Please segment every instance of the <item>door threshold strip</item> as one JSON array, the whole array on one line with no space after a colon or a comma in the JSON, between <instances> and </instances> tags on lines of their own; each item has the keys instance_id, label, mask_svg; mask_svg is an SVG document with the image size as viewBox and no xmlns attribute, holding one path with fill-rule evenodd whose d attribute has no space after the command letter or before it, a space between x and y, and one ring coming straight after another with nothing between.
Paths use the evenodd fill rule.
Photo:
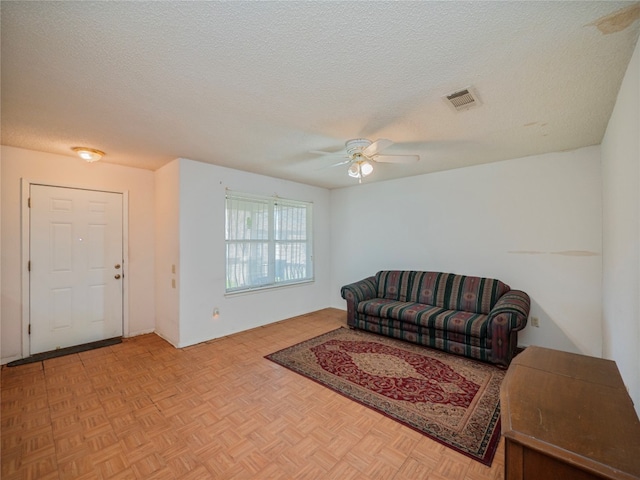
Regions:
<instances>
[{"instance_id":1,"label":"door threshold strip","mask_svg":"<svg viewBox=\"0 0 640 480\"><path fill-rule=\"evenodd\" d=\"M37 354L7 363L7 367L11 367L28 364L42 361L67 355L78 353L94 349L118 344L122 342L122 337L116 337L112 338L79 345L63 348Z\"/></svg>"}]
</instances>

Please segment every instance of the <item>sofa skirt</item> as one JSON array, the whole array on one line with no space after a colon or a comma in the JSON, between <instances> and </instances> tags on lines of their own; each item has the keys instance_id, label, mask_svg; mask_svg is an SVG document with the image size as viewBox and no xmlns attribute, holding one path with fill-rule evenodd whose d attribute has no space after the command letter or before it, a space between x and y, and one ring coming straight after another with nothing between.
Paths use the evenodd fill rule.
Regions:
<instances>
[{"instance_id":1,"label":"sofa skirt","mask_svg":"<svg viewBox=\"0 0 640 480\"><path fill-rule=\"evenodd\" d=\"M380 334L451 353L489 362L491 358L491 339L486 337L480 338L457 333L430 329L416 324L404 322L397 320L370 316L360 313L356 315L355 323L351 327L375 333Z\"/></svg>"}]
</instances>

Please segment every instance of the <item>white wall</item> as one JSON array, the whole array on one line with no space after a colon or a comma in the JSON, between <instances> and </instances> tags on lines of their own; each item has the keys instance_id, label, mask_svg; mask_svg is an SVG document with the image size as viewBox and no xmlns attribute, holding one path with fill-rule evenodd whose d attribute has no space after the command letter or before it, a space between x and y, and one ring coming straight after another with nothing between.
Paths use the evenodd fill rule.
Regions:
<instances>
[{"instance_id":1,"label":"white wall","mask_svg":"<svg viewBox=\"0 0 640 480\"><path fill-rule=\"evenodd\" d=\"M605 357L615 360L627 385L638 412L640 412L640 192L640 47L637 45L618 94L616 103L602 143L603 223L603 352Z\"/></svg>"},{"instance_id":2,"label":"white wall","mask_svg":"<svg viewBox=\"0 0 640 480\"><path fill-rule=\"evenodd\" d=\"M180 340L178 318L179 320L179 297L180 285L178 279L180 268L180 182L179 161L174 161L155 171L155 256L155 269L156 319L155 332L175 346L179 344Z\"/></svg>"},{"instance_id":3,"label":"white wall","mask_svg":"<svg viewBox=\"0 0 640 480\"><path fill-rule=\"evenodd\" d=\"M601 192L599 147L588 147L574 151L542 155L373 184L365 184L332 191L332 305L345 309L345 304L339 295L340 287L383 269L409 269L439 271L498 278L514 288L526 291L532 298L531 314L540 318L540 328L528 327L519 335L519 344L538 345L597 356L601 356Z\"/></svg>"},{"instance_id":4,"label":"white wall","mask_svg":"<svg viewBox=\"0 0 640 480\"><path fill-rule=\"evenodd\" d=\"M129 192L129 264L127 270L129 289L129 322L127 336L152 331L155 325L154 280L154 176L150 171L102 163L88 164L76 158L1 146L1 212L2 216L1 285L1 363L22 357L21 308L22 293L21 288L21 178L50 183Z\"/></svg>"},{"instance_id":5,"label":"white wall","mask_svg":"<svg viewBox=\"0 0 640 480\"><path fill-rule=\"evenodd\" d=\"M329 304L330 266L330 233L329 190L184 159L173 161L179 165L179 271L177 276L179 300L179 339L178 346L182 347L324 308ZM225 296L225 192L226 188L242 192L266 195L276 194L280 197L313 202L314 253L315 281L310 284L260 291L248 294ZM167 262L164 258L158 265L159 270L167 268ZM219 308L220 314L216 320L212 314L215 307ZM162 196L166 193L158 185L157 195ZM168 191L169 198L176 195ZM161 287L158 295L165 290ZM162 236L160 229L156 235Z\"/></svg>"}]
</instances>

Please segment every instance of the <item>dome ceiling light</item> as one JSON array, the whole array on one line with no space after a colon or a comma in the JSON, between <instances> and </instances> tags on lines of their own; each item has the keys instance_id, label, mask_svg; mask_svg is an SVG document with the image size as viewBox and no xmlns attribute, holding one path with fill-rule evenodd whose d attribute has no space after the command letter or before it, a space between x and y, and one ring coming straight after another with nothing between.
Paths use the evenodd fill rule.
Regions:
<instances>
[{"instance_id":1,"label":"dome ceiling light","mask_svg":"<svg viewBox=\"0 0 640 480\"><path fill-rule=\"evenodd\" d=\"M78 154L78 156L87 162L91 163L99 160L106 154L99 150L94 149L85 147L73 147L72 150Z\"/></svg>"}]
</instances>

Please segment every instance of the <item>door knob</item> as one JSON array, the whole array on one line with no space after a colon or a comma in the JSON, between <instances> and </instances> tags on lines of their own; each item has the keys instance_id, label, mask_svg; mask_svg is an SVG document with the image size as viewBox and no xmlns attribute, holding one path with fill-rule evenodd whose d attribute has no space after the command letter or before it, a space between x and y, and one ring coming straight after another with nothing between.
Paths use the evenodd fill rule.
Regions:
<instances>
[{"instance_id":1,"label":"door knob","mask_svg":"<svg viewBox=\"0 0 640 480\"><path fill-rule=\"evenodd\" d=\"M113 267L116 269L120 269L121 267L121 265L119 264L117 264Z\"/></svg>"},{"instance_id":2,"label":"door knob","mask_svg":"<svg viewBox=\"0 0 640 480\"><path fill-rule=\"evenodd\" d=\"M113 277L116 279L120 279L121 277L121 275L119 274L117 274Z\"/></svg>"}]
</instances>

